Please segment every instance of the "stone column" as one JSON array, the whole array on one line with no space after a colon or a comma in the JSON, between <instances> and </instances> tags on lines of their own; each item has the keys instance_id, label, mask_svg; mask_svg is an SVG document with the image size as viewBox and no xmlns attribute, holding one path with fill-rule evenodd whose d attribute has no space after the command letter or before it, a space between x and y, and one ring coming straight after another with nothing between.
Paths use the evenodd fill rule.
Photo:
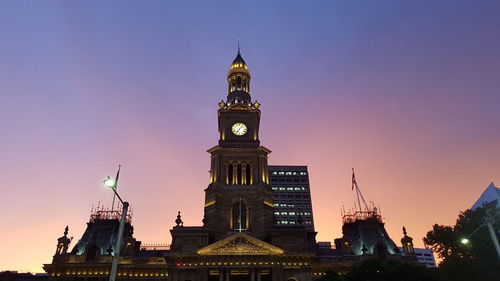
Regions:
<instances>
[{"instance_id":1,"label":"stone column","mask_svg":"<svg viewBox=\"0 0 500 281\"><path fill-rule=\"evenodd\" d=\"M269 184L269 174L267 160L267 155L264 162L263 160L263 164L264 178L265 183Z\"/></svg>"},{"instance_id":2,"label":"stone column","mask_svg":"<svg viewBox=\"0 0 500 281\"><path fill-rule=\"evenodd\" d=\"M247 184L246 179L246 163L242 163L241 166L242 164L241 175L241 181L242 185L246 185Z\"/></svg>"},{"instance_id":3,"label":"stone column","mask_svg":"<svg viewBox=\"0 0 500 281\"><path fill-rule=\"evenodd\" d=\"M200 281L207 281L208 279L208 269L204 268L198 268L196 273L197 273Z\"/></svg>"},{"instance_id":4,"label":"stone column","mask_svg":"<svg viewBox=\"0 0 500 281\"><path fill-rule=\"evenodd\" d=\"M229 164L227 163L223 164L225 165L225 179L226 185L229 185Z\"/></svg>"},{"instance_id":5,"label":"stone column","mask_svg":"<svg viewBox=\"0 0 500 281\"><path fill-rule=\"evenodd\" d=\"M226 276L225 277L225 281L230 281L230 271L228 270L225 271Z\"/></svg>"},{"instance_id":6,"label":"stone column","mask_svg":"<svg viewBox=\"0 0 500 281\"><path fill-rule=\"evenodd\" d=\"M282 267L280 268L273 268L272 271L272 281L283 281L283 269Z\"/></svg>"},{"instance_id":7,"label":"stone column","mask_svg":"<svg viewBox=\"0 0 500 281\"><path fill-rule=\"evenodd\" d=\"M210 179L209 183L213 183L214 181L214 168L215 170L214 163L214 158L212 155L211 160L211 164L209 173L210 177Z\"/></svg>"},{"instance_id":8,"label":"stone column","mask_svg":"<svg viewBox=\"0 0 500 281\"><path fill-rule=\"evenodd\" d=\"M233 165L233 176L232 185L237 185L238 181L237 177L238 175L238 164L236 163L231 164Z\"/></svg>"},{"instance_id":9,"label":"stone column","mask_svg":"<svg viewBox=\"0 0 500 281\"><path fill-rule=\"evenodd\" d=\"M258 269L256 269L257 281L261 281L261 279L260 268Z\"/></svg>"},{"instance_id":10,"label":"stone column","mask_svg":"<svg viewBox=\"0 0 500 281\"><path fill-rule=\"evenodd\" d=\"M224 281L224 278L223 280L224 276L224 271L225 270L221 269L219 271L219 281Z\"/></svg>"},{"instance_id":11,"label":"stone column","mask_svg":"<svg viewBox=\"0 0 500 281\"><path fill-rule=\"evenodd\" d=\"M255 269L251 268L250 271L250 273L251 281L255 281Z\"/></svg>"},{"instance_id":12,"label":"stone column","mask_svg":"<svg viewBox=\"0 0 500 281\"><path fill-rule=\"evenodd\" d=\"M259 182L263 183L267 183L266 174L265 156L261 155L259 157L259 169L258 167L259 173Z\"/></svg>"},{"instance_id":13,"label":"stone column","mask_svg":"<svg viewBox=\"0 0 500 281\"><path fill-rule=\"evenodd\" d=\"M219 156L214 156L214 165L212 169L212 172L213 182L217 182L219 177Z\"/></svg>"},{"instance_id":14,"label":"stone column","mask_svg":"<svg viewBox=\"0 0 500 281\"><path fill-rule=\"evenodd\" d=\"M301 279L299 280L304 281L312 281L312 272L308 270L307 271L303 271L301 274Z\"/></svg>"},{"instance_id":15,"label":"stone column","mask_svg":"<svg viewBox=\"0 0 500 281\"><path fill-rule=\"evenodd\" d=\"M171 269L168 273L168 275L167 280L170 281L178 281L179 277L179 269Z\"/></svg>"},{"instance_id":16,"label":"stone column","mask_svg":"<svg viewBox=\"0 0 500 281\"><path fill-rule=\"evenodd\" d=\"M249 185L253 185L253 184L254 178L253 180L254 174L254 164L250 164L250 181Z\"/></svg>"}]
</instances>

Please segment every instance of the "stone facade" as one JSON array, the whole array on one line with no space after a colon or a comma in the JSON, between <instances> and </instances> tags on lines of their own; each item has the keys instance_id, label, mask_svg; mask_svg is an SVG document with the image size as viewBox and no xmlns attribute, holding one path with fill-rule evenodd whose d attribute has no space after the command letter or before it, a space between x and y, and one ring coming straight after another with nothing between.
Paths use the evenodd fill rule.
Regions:
<instances>
[{"instance_id":1,"label":"stone facade","mask_svg":"<svg viewBox=\"0 0 500 281\"><path fill-rule=\"evenodd\" d=\"M210 180L205 192L204 217L200 226L183 226L180 211L171 230L172 244L146 246L134 238L131 218L127 216L117 275L117 280L211 281L309 281L326 273L329 269L344 272L369 254L357 255L351 250L344 252L340 249L317 251L314 229L305 227L301 218L295 225L279 225L274 214L273 192L270 184L268 166L268 156L271 151L260 145L259 130L261 112L259 103L250 101L250 72L239 52L231 65L228 75L228 99L219 103L218 116L218 130L220 135L218 145L209 149L210 159ZM67 252L70 242L67 228L63 237L59 238L56 253L51 264L45 264L44 268L51 280L105 281L109 279L112 258L116 254L115 247L121 213L98 208L93 212L84 234L71 251ZM393 254L390 258L402 258ZM358 237L350 234L351 238Z\"/></svg>"}]
</instances>

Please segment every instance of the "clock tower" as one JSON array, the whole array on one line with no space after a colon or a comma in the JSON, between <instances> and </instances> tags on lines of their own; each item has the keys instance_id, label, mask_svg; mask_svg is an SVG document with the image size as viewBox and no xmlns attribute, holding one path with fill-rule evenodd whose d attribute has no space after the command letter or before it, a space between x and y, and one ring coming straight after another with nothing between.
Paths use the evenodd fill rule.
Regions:
<instances>
[{"instance_id":1,"label":"clock tower","mask_svg":"<svg viewBox=\"0 0 500 281\"><path fill-rule=\"evenodd\" d=\"M259 239L263 240L268 237L270 228L274 225L273 193L269 184L268 165L268 154L272 151L260 145L259 135L260 111L258 102L252 102L250 94L250 83L251 75L238 49L238 54L231 65L227 76L228 86L228 93L226 101L219 102L218 119L219 143L208 150L211 156L210 180L209 185L205 191L204 226L209 229L215 241L219 240L236 232L245 232Z\"/></svg>"}]
</instances>

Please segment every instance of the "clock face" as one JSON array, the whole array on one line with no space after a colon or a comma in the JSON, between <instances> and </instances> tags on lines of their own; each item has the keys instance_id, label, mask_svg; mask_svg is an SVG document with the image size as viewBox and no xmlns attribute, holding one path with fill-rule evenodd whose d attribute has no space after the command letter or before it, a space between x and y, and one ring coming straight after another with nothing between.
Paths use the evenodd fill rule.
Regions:
<instances>
[{"instance_id":1,"label":"clock face","mask_svg":"<svg viewBox=\"0 0 500 281\"><path fill-rule=\"evenodd\" d=\"M241 123L236 123L232 125L231 129L232 133L238 136L242 136L246 134L247 132L247 128L245 124Z\"/></svg>"}]
</instances>

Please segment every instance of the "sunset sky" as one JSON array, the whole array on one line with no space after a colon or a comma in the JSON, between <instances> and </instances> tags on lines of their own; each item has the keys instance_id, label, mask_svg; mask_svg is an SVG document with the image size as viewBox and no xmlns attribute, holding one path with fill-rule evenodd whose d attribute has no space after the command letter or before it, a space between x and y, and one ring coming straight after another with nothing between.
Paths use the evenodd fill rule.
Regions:
<instances>
[{"instance_id":1,"label":"sunset sky","mask_svg":"<svg viewBox=\"0 0 500 281\"><path fill-rule=\"evenodd\" d=\"M134 208L135 237L145 243L171 243L170 230L180 209L185 225L201 225L205 189L208 184L209 154L205 151L218 143L216 104L227 96L226 74L236 54L237 39L251 73L252 99L262 103L261 144L272 150L270 164L307 165L309 169L314 216L318 241L332 241L342 235L340 209L354 205L355 194L351 189L351 168L355 167L359 185L366 199L380 207L390 236L399 245L404 225L419 247L423 247L422 238L434 223L453 224L459 212L468 209L491 182L500 183L500 1L260 1L31 1L0 1L0 270L21 270L42 272L42 265L52 261L57 239L68 225L73 247L85 229L92 205L100 202L111 206L112 192L102 187L102 180L122 164L119 192Z\"/></svg>"}]
</instances>

